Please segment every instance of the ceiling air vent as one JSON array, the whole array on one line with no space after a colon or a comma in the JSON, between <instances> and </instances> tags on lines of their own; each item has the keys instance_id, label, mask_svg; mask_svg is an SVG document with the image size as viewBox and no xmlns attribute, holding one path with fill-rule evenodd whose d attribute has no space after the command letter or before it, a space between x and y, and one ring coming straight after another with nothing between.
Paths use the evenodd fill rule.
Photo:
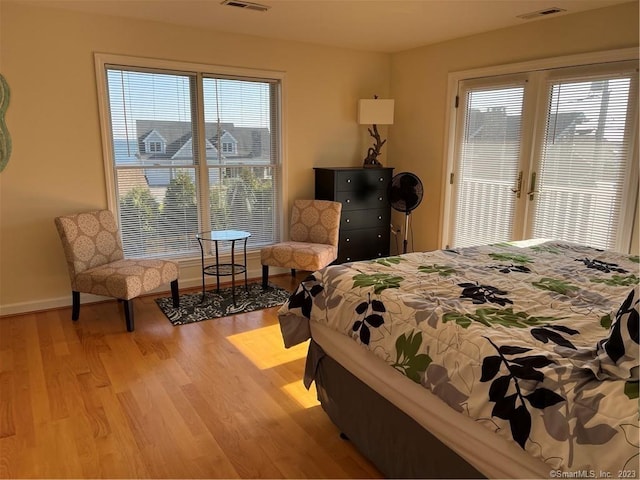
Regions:
<instances>
[{"instance_id":1,"label":"ceiling air vent","mask_svg":"<svg viewBox=\"0 0 640 480\"><path fill-rule=\"evenodd\" d=\"M539 18L555 14L566 11L567 10L557 7L552 7L545 9L534 12L529 13L516 16L519 18L527 20L535 18Z\"/></svg>"},{"instance_id":2,"label":"ceiling air vent","mask_svg":"<svg viewBox=\"0 0 640 480\"><path fill-rule=\"evenodd\" d=\"M261 11L267 11L270 7L268 6L241 0L225 0L220 3L224 5L240 8L248 10Z\"/></svg>"}]
</instances>

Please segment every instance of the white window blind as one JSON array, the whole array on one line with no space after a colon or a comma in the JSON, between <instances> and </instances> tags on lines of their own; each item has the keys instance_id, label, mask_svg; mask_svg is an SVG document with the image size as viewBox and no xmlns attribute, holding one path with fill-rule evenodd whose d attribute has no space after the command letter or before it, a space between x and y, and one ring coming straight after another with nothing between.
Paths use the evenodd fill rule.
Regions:
<instances>
[{"instance_id":1,"label":"white window blind","mask_svg":"<svg viewBox=\"0 0 640 480\"><path fill-rule=\"evenodd\" d=\"M482 86L476 87L464 85L461 92L464 103L462 137L459 141L459 161L453 245L460 247L497 242L511 237L514 212L514 187L517 181L521 141L521 119L524 91L524 85Z\"/></svg>"},{"instance_id":2,"label":"white window blind","mask_svg":"<svg viewBox=\"0 0 640 480\"><path fill-rule=\"evenodd\" d=\"M280 201L280 158L278 140L279 80L257 80L249 78L216 78L210 74L142 69L110 65L106 69L115 183L123 246L127 257L154 256L189 256L200 252L195 233L206 230L237 229L250 231L249 248L278 241L279 229L277 223Z\"/></svg>"},{"instance_id":3,"label":"white window blind","mask_svg":"<svg viewBox=\"0 0 640 480\"><path fill-rule=\"evenodd\" d=\"M576 79L553 79L548 82L549 106L546 119L537 187L538 192L534 212L532 236L561 239L604 249L615 249L619 228L621 207L629 168L630 130L633 124L630 106L635 104L637 92L632 71L626 74L601 75Z\"/></svg>"},{"instance_id":4,"label":"white window blind","mask_svg":"<svg viewBox=\"0 0 640 480\"><path fill-rule=\"evenodd\" d=\"M203 85L206 134L209 144L207 151L207 162L210 193L210 222L213 229L232 229L252 232L251 243L264 244L272 242L275 236L276 190L272 187L280 183L279 175L277 143L271 140L271 125L277 124L276 109L272 103L275 85L267 82L254 82L215 78L203 78Z\"/></svg>"}]
</instances>

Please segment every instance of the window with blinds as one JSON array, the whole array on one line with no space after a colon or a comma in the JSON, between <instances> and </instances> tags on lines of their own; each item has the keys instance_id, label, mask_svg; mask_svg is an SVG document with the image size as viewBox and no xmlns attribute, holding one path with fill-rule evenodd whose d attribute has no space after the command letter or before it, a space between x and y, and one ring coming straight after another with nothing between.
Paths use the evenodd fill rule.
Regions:
<instances>
[{"instance_id":1,"label":"window with blinds","mask_svg":"<svg viewBox=\"0 0 640 480\"><path fill-rule=\"evenodd\" d=\"M540 162L537 195L531 233L535 237L557 238L605 249L615 248L621 209L629 163L630 135L628 130L631 118L630 105L635 102L636 88L632 89L633 70L627 74L598 76L575 80L553 79L548 82L549 101Z\"/></svg>"},{"instance_id":2,"label":"window with blinds","mask_svg":"<svg viewBox=\"0 0 640 480\"><path fill-rule=\"evenodd\" d=\"M200 252L195 234L201 231L231 229L249 231L252 235L247 243L250 248L278 241L281 182L279 140L279 80L219 76L206 72L184 72L106 65L106 76L112 154L111 163L125 257L188 256Z\"/></svg>"}]
</instances>

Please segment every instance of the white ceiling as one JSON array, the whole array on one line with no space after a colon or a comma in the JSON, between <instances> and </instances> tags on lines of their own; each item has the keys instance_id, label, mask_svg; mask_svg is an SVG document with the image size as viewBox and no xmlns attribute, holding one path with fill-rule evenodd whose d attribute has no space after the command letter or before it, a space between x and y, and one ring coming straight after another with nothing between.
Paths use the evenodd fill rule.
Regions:
<instances>
[{"instance_id":1,"label":"white ceiling","mask_svg":"<svg viewBox=\"0 0 640 480\"><path fill-rule=\"evenodd\" d=\"M93 13L135 18L257 36L380 52L395 52L451 39L534 21L540 21L582 11L628 2L630 0L252 0L271 7L267 12L261 12L221 5L221 0L15 0L22 2ZM553 7L564 8L566 12L531 20L519 19L518 15L547 9Z\"/></svg>"}]
</instances>

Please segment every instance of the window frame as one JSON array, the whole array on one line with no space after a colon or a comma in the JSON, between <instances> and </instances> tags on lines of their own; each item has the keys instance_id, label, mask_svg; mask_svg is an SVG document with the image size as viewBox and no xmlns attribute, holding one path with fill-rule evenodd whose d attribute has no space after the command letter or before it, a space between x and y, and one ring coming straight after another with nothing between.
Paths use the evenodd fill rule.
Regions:
<instances>
[{"instance_id":1,"label":"window frame","mask_svg":"<svg viewBox=\"0 0 640 480\"><path fill-rule=\"evenodd\" d=\"M640 49L633 47L621 49L556 57L526 62L493 66L449 73L446 99L449 106L445 111L444 164L442 180L441 199L440 248L448 248L452 238L452 210L455 206L452 192L455 193L455 182L452 183L452 176L455 170L457 150L456 135L459 119L459 110L456 106L460 82L478 80L489 77L524 74L534 74L540 71L572 67L591 67L596 68L600 65L614 62L631 61L638 61ZM621 251L630 251L632 238L638 233L633 231L637 207L639 185L638 176L638 134L630 146L629 180L623 201L620 219L621 236L625 241L623 245L619 240L617 248ZM533 82L536 84L541 81L538 75L533 75ZM534 102L539 105L545 100L538 97ZM533 136L533 132L522 132ZM537 118L539 106L535 109ZM638 127L636 118L635 130ZM537 85L530 86L537 89Z\"/></svg>"},{"instance_id":2,"label":"window frame","mask_svg":"<svg viewBox=\"0 0 640 480\"><path fill-rule=\"evenodd\" d=\"M94 61L102 143L102 150L107 201L107 207L116 214L118 224L120 223L118 193L118 188L115 182L116 170L113 160L114 154L111 138L111 124L107 77L107 69L111 66L119 68L155 72L165 71L171 74L180 74L195 75L200 83L203 77L211 76L260 81L277 82L276 102L278 102L277 114L275 118L277 129L277 156L276 163L279 167L281 180L279 189L274 192L279 209L274 214L274 231L278 237L273 241L277 241L284 236L287 190L288 184L286 150L284 143L286 94L286 74L282 71L225 66L151 58L102 53L94 53ZM199 90L196 94L196 106L198 118L196 128L201 129L200 134L204 134L204 111L202 94ZM176 262L200 262L200 255L195 251L172 257ZM248 248L249 257L254 257L259 248ZM198 135L201 142L205 142L203 135ZM204 195L201 190L199 201L201 202ZM205 212L200 212L208 215L208 207Z\"/></svg>"}]
</instances>

